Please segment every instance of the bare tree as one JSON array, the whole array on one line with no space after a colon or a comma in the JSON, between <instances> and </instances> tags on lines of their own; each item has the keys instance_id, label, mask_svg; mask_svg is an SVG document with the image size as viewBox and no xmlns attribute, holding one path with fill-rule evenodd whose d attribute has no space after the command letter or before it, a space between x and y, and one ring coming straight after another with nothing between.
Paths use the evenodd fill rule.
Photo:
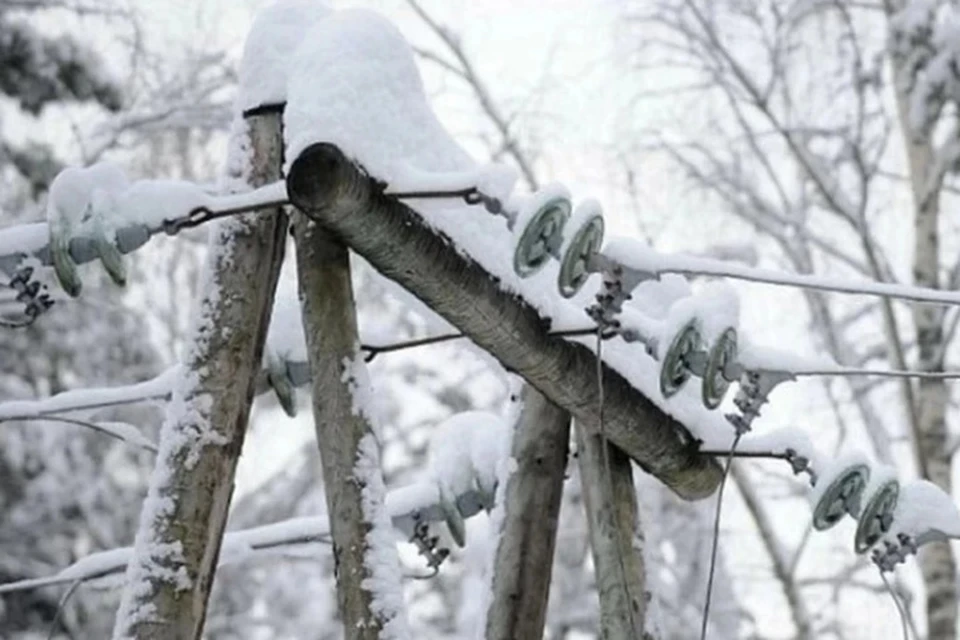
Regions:
<instances>
[{"instance_id":1,"label":"bare tree","mask_svg":"<svg viewBox=\"0 0 960 640\"><path fill-rule=\"evenodd\" d=\"M644 132L645 143L666 153L698 189L736 220L763 237L775 258L801 273L829 271L894 282L902 280L904 246L884 240L884 228L907 199L912 205L913 260L908 281L927 287L956 287L959 268L939 255L945 231L939 219L940 202L951 194L949 179L956 160L955 75L940 27L955 11L945 2L704 2L697 0L664 0L652 8L638 3L628 14L638 40L641 65L662 65L675 71L669 82L653 91L682 104L682 93L695 96L702 115L686 119L709 127L711 134L697 138L666 127L655 133ZM849 303L808 291L803 293L814 338L836 361L854 366L881 359L896 367L942 372L957 321L940 308L917 305L908 316L889 302ZM950 398L943 381L880 383L852 379L824 388L831 403L848 396L877 457L931 480L949 493L952 455L945 418ZM921 563L927 598L927 627L930 638L954 638L957 624L955 561L948 544L938 544L923 551ZM740 472L735 476L789 601L797 633L808 637L827 623L812 624L805 593L782 555L782 545L761 502ZM884 411L891 384L896 385L899 413Z\"/></svg>"}]
</instances>

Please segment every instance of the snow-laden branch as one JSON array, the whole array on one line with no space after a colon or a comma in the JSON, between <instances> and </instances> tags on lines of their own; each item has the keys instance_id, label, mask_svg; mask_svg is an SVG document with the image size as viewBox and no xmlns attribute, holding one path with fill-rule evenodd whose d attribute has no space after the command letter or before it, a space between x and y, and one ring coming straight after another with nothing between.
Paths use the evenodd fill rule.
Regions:
<instances>
[{"instance_id":1,"label":"snow-laden branch","mask_svg":"<svg viewBox=\"0 0 960 640\"><path fill-rule=\"evenodd\" d=\"M323 515L295 518L267 525L225 533L220 564L238 563L256 557L259 552L312 544L330 544L329 517ZM414 535L417 522L444 522L447 516L440 497L439 484L433 481L424 481L391 490L386 496L386 508L394 527L408 539ZM0 585L0 594L82 581L89 581L119 575L125 570L133 552L133 547L123 547L90 554L51 576L16 581ZM490 507L489 497L473 488L456 495L457 510L465 517L470 517Z\"/></svg>"},{"instance_id":2,"label":"snow-laden branch","mask_svg":"<svg viewBox=\"0 0 960 640\"><path fill-rule=\"evenodd\" d=\"M173 383L177 378L180 367L174 366L155 377L143 382L121 386L72 390L59 393L49 397L37 400L17 400L0 403L0 422L35 418L81 411L94 411L109 407L149 401L168 399Z\"/></svg>"}]
</instances>

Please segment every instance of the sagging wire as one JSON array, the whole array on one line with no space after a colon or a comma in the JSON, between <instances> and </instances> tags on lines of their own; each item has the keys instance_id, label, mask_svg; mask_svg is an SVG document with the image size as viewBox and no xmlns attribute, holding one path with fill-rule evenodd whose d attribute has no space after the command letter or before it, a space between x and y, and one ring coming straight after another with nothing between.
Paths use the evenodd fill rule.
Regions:
<instances>
[{"instance_id":1,"label":"sagging wire","mask_svg":"<svg viewBox=\"0 0 960 640\"><path fill-rule=\"evenodd\" d=\"M719 534L724 491L730 471L736 448L745 431L738 430L727 454L723 476L719 487L713 527L713 536L711 548L711 555L702 620L700 640L705 640L707 631L712 594L718 548Z\"/></svg>"},{"instance_id":2,"label":"sagging wire","mask_svg":"<svg viewBox=\"0 0 960 640\"><path fill-rule=\"evenodd\" d=\"M360 350L367 352L364 358L365 362L369 363L382 353L387 353L412 348L468 338L467 334L457 333L442 334L393 343L379 345L361 344ZM547 336L556 337L577 337L591 335L596 331L593 327L581 329L563 330L548 332Z\"/></svg>"},{"instance_id":3,"label":"sagging wire","mask_svg":"<svg viewBox=\"0 0 960 640\"><path fill-rule=\"evenodd\" d=\"M176 235L184 229L196 227L215 219L248 213L262 209L269 209L289 205L289 198L283 197L250 204L246 204L220 209L213 209L207 206L201 206L191 209L185 216L163 220L162 227L165 233L169 235Z\"/></svg>"},{"instance_id":4,"label":"sagging wire","mask_svg":"<svg viewBox=\"0 0 960 640\"><path fill-rule=\"evenodd\" d=\"M497 198L484 193L474 186L455 190L430 190L399 192L386 192L387 183L379 182L377 183L384 195L400 200L405 199L461 199L469 206L483 205L490 214L504 215L503 203ZM507 215L508 221L511 216Z\"/></svg>"},{"instance_id":5,"label":"sagging wire","mask_svg":"<svg viewBox=\"0 0 960 640\"><path fill-rule=\"evenodd\" d=\"M903 640L910 640L908 619L903 605L890 584L882 570L880 570L879 573L885 587L890 596L893 600L899 614L902 626L902 636Z\"/></svg>"}]
</instances>

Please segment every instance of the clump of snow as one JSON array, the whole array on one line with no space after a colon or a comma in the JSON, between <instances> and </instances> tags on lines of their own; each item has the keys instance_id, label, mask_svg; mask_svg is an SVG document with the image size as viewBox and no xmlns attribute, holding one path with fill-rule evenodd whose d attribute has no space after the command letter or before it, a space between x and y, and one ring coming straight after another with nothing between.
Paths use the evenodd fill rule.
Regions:
<instances>
[{"instance_id":1,"label":"clump of snow","mask_svg":"<svg viewBox=\"0 0 960 640\"><path fill-rule=\"evenodd\" d=\"M184 216L194 209L202 207L213 208L214 198L199 185L190 182L178 180L144 180L134 182L130 187L117 195L117 210L121 220L126 224L141 224L154 231L161 229L165 220Z\"/></svg>"},{"instance_id":2,"label":"clump of snow","mask_svg":"<svg viewBox=\"0 0 960 640\"><path fill-rule=\"evenodd\" d=\"M824 371L838 370L842 368L825 352L814 354L791 351L775 347L757 344L751 341L748 336L742 335L738 337L739 351L739 361L747 370L783 371L785 372Z\"/></svg>"},{"instance_id":3,"label":"clump of snow","mask_svg":"<svg viewBox=\"0 0 960 640\"><path fill-rule=\"evenodd\" d=\"M116 218L114 200L118 194L126 190L129 184L127 177L118 165L108 162L101 162L85 168L72 167L62 170L51 183L48 195L46 212L50 232L59 235L74 233L87 224L96 224L102 226L104 232L111 233L118 225Z\"/></svg>"},{"instance_id":4,"label":"clump of snow","mask_svg":"<svg viewBox=\"0 0 960 640\"><path fill-rule=\"evenodd\" d=\"M312 26L290 61L284 122L288 165L310 144L321 141L337 145L346 155L359 161L370 174L390 184L409 176L404 164L421 172L457 172L471 170L476 166L465 153L453 144L428 105L411 49L399 31L388 21L374 12L353 9L335 12Z\"/></svg>"},{"instance_id":5,"label":"clump of snow","mask_svg":"<svg viewBox=\"0 0 960 640\"><path fill-rule=\"evenodd\" d=\"M351 393L353 414L366 420L379 440L380 435L381 411L381 404L373 388L362 352L358 343L355 353L352 357L344 359L341 379L348 387Z\"/></svg>"},{"instance_id":6,"label":"clump of snow","mask_svg":"<svg viewBox=\"0 0 960 640\"><path fill-rule=\"evenodd\" d=\"M278 0L257 13L246 39L240 67L238 106L243 111L269 105L279 105L286 101L288 61L310 28L330 14L330 10L322 0Z\"/></svg>"},{"instance_id":7,"label":"clump of snow","mask_svg":"<svg viewBox=\"0 0 960 640\"><path fill-rule=\"evenodd\" d=\"M307 361L306 341L302 321L300 303L295 281L291 278L285 278L281 275L280 282L276 292L265 345L265 356L274 355L284 362L303 362Z\"/></svg>"},{"instance_id":8,"label":"clump of snow","mask_svg":"<svg viewBox=\"0 0 960 640\"><path fill-rule=\"evenodd\" d=\"M571 196L569 191L564 185L555 182L547 185L533 193L525 196L515 194L508 202L508 207L515 211L516 215L513 225L513 243L516 243L525 231L528 224L544 205L555 200L565 200L569 202Z\"/></svg>"},{"instance_id":9,"label":"clump of snow","mask_svg":"<svg viewBox=\"0 0 960 640\"><path fill-rule=\"evenodd\" d=\"M699 289L694 296L700 327L706 348L712 347L712 342L724 331L728 328L738 329L739 323L739 298L734 289L726 281L711 281Z\"/></svg>"},{"instance_id":10,"label":"clump of snow","mask_svg":"<svg viewBox=\"0 0 960 640\"><path fill-rule=\"evenodd\" d=\"M122 169L113 163L103 162L84 168L67 168L60 172L52 183L47 203L47 217L49 229L56 233L106 232L111 240L117 228L139 224L153 231L161 229L165 219L180 217L199 207L213 207L213 197L199 185L190 182L177 180L144 180L130 183Z\"/></svg>"},{"instance_id":11,"label":"clump of snow","mask_svg":"<svg viewBox=\"0 0 960 640\"><path fill-rule=\"evenodd\" d=\"M659 255L655 250L646 243L638 239L616 236L608 240L602 249L602 254L628 269L648 274L654 276L658 273Z\"/></svg>"},{"instance_id":12,"label":"clump of snow","mask_svg":"<svg viewBox=\"0 0 960 640\"><path fill-rule=\"evenodd\" d=\"M896 543L896 535L902 533L915 538L919 544L938 539L951 538L960 538L960 513L952 497L930 481L924 480L915 480L901 486L892 526L885 538Z\"/></svg>"},{"instance_id":13,"label":"clump of snow","mask_svg":"<svg viewBox=\"0 0 960 640\"><path fill-rule=\"evenodd\" d=\"M452 495L458 495L475 488L492 495L498 480L498 469L509 450L508 426L500 417L492 413L481 411L469 411L456 414L436 427L430 441L428 457L428 472L442 491Z\"/></svg>"},{"instance_id":14,"label":"clump of snow","mask_svg":"<svg viewBox=\"0 0 960 640\"><path fill-rule=\"evenodd\" d=\"M364 563L367 574L361 585L372 594L370 610L382 628L381 637L387 640L399 640L409 638L410 634L405 617L400 565L395 543L395 534L384 504L385 489L381 470L379 444L374 434L366 434L358 444L358 453L354 473L361 486L362 508L364 519L371 527L366 537L368 547L364 555Z\"/></svg>"},{"instance_id":15,"label":"clump of snow","mask_svg":"<svg viewBox=\"0 0 960 640\"><path fill-rule=\"evenodd\" d=\"M506 165L492 163L461 171L450 172L446 171L426 171L404 162L398 162L391 172L392 177L386 188L386 193L441 192L455 192L475 189L482 194L497 199L502 203L507 202L519 177L516 170Z\"/></svg>"},{"instance_id":16,"label":"clump of snow","mask_svg":"<svg viewBox=\"0 0 960 640\"><path fill-rule=\"evenodd\" d=\"M685 297L692 295L692 290L688 281L684 276L673 274L666 274L658 280L646 280L635 287L632 294L635 299L642 302L643 312L655 318L662 318L666 316L673 304Z\"/></svg>"},{"instance_id":17,"label":"clump of snow","mask_svg":"<svg viewBox=\"0 0 960 640\"><path fill-rule=\"evenodd\" d=\"M484 624L476 626L474 637L478 640L484 638L486 615L489 611L493 596L492 588L496 565L496 556L499 545L499 538L502 533L506 516L506 495L510 476L519 468L516 459L509 455L505 455L499 459L496 469L496 491L494 501L494 508L490 511L489 524L489 530L490 534L486 550L487 554L484 573L485 584L478 594L478 610L484 612L483 618ZM508 442L512 440L513 430L511 427L504 438Z\"/></svg>"},{"instance_id":18,"label":"clump of snow","mask_svg":"<svg viewBox=\"0 0 960 640\"><path fill-rule=\"evenodd\" d=\"M661 324L660 331L657 342L657 358L659 362L663 362L672 344L674 339L689 322L694 321L698 332L701 332L701 325L698 300L693 297L688 297L679 300L672 305L665 319Z\"/></svg>"}]
</instances>

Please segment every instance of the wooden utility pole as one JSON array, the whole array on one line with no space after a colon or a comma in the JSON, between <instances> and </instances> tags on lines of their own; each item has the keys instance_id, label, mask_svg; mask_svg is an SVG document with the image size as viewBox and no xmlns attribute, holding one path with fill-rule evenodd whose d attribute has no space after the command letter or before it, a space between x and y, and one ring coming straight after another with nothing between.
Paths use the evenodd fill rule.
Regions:
<instances>
[{"instance_id":1,"label":"wooden utility pole","mask_svg":"<svg viewBox=\"0 0 960 640\"><path fill-rule=\"evenodd\" d=\"M606 640L645 638L644 631L647 600L643 555L638 528L636 496L630 459L619 449L611 444L600 434L586 433L578 424L575 429L577 440L577 453L600 604L600 637Z\"/></svg>"},{"instance_id":2,"label":"wooden utility pole","mask_svg":"<svg viewBox=\"0 0 960 640\"><path fill-rule=\"evenodd\" d=\"M487 613L485 640L511 640L517 638L542 638L546 614L569 442L570 415L547 400L532 387L525 385L522 395L523 406L513 437L511 456L516 462L516 468L509 476L504 494L505 519L498 537L492 586L493 597Z\"/></svg>"},{"instance_id":3,"label":"wooden utility pole","mask_svg":"<svg viewBox=\"0 0 960 640\"><path fill-rule=\"evenodd\" d=\"M161 435L156 465L145 503L113 637L143 640L200 639L234 485L236 467L244 439L284 249L288 220L280 207L267 211L220 223L212 233L206 270L209 275L198 305L200 316L180 381L173 393ZM248 117L246 121L249 146L253 153L247 181L252 188L280 179L282 156L281 112L276 110Z\"/></svg>"},{"instance_id":4,"label":"wooden utility pole","mask_svg":"<svg viewBox=\"0 0 960 640\"><path fill-rule=\"evenodd\" d=\"M303 320L312 380L312 406L323 471L325 493L334 555L339 610L347 639L376 640L398 612L389 613L378 607L374 611L371 572L374 561L369 537L373 524L369 510L365 511L363 491L371 489L357 471L363 441L379 445L370 418L353 388L360 381L350 380L350 369L358 358L359 341L348 249L305 215L297 214L293 220ZM381 509L383 498L381 494L377 498Z\"/></svg>"}]
</instances>

